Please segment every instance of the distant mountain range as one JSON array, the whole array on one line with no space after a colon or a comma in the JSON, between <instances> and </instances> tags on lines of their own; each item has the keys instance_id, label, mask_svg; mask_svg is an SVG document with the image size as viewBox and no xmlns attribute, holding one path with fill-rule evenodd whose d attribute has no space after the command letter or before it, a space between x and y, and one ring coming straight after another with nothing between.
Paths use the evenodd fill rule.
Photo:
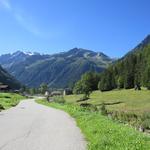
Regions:
<instances>
[{"instance_id":1,"label":"distant mountain range","mask_svg":"<svg viewBox=\"0 0 150 150\"><path fill-rule=\"evenodd\" d=\"M74 82L75 82L80 79L81 75L88 71L102 72L100 71L102 71L110 65L114 60L104 54L100 52L96 52L89 50L79 48L75 48L65 52L64 52L52 55L42 55L38 53L35 53L18 51L14 53L10 54L1 55L0 58L0 63L2 66L4 68L18 80L22 83L30 87L38 87L41 83L45 83L49 85L49 87L58 88L62 88L70 86L72 86Z\"/></svg>"}]
</instances>

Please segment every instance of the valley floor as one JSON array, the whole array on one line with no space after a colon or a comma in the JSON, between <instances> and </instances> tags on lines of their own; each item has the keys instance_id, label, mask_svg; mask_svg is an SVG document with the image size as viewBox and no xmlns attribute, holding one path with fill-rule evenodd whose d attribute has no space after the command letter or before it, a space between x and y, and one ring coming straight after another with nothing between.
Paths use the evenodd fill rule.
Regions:
<instances>
[{"instance_id":1,"label":"valley floor","mask_svg":"<svg viewBox=\"0 0 150 150\"><path fill-rule=\"evenodd\" d=\"M87 101L84 102L86 103L90 103L96 105L103 104L101 103L106 103L106 108L109 110L118 111L133 112L137 114L142 114L140 113L149 112L150 114L150 91L145 89L143 89L140 91L136 91L133 89L129 89L131 90L116 90L105 92L95 91L90 95L90 99ZM67 95L69 96L65 96L65 100L69 103L75 103L83 96L81 95ZM84 103L83 101L82 103Z\"/></svg>"},{"instance_id":2,"label":"valley floor","mask_svg":"<svg viewBox=\"0 0 150 150\"><path fill-rule=\"evenodd\" d=\"M143 88L139 91L135 91L134 89L126 90L116 90L105 92L95 91L90 95L90 99L86 101L78 102L77 101L84 95L69 95L64 97L67 103L71 103L80 105L81 103L84 104L91 104L95 106L101 111L102 104L103 105L105 105L105 109L103 113L114 120L120 121L121 123L128 124L139 130L141 130L145 132L150 133L150 90L147 90Z\"/></svg>"}]
</instances>

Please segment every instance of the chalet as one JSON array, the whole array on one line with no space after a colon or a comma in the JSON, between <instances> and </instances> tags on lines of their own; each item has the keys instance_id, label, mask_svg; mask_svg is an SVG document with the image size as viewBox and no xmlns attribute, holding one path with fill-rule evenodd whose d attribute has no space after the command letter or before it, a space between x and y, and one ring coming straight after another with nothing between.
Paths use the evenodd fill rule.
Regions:
<instances>
[{"instance_id":1,"label":"chalet","mask_svg":"<svg viewBox=\"0 0 150 150\"><path fill-rule=\"evenodd\" d=\"M48 90L47 92L46 90L45 95L47 97L50 95Z\"/></svg>"},{"instance_id":2,"label":"chalet","mask_svg":"<svg viewBox=\"0 0 150 150\"><path fill-rule=\"evenodd\" d=\"M10 90L9 86L8 85L0 84L0 91L1 91L5 92Z\"/></svg>"},{"instance_id":3,"label":"chalet","mask_svg":"<svg viewBox=\"0 0 150 150\"><path fill-rule=\"evenodd\" d=\"M51 91L51 96L61 96L62 94L62 92L60 91L53 91L52 93Z\"/></svg>"},{"instance_id":4,"label":"chalet","mask_svg":"<svg viewBox=\"0 0 150 150\"><path fill-rule=\"evenodd\" d=\"M63 93L64 97L65 95L69 95L73 94L72 90L68 88L67 88L65 89L64 89Z\"/></svg>"}]
</instances>

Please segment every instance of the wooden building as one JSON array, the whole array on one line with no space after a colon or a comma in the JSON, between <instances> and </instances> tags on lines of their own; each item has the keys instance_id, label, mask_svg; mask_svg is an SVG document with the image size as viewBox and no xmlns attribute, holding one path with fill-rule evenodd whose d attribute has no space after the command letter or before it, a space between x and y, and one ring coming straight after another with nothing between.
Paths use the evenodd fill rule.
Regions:
<instances>
[{"instance_id":1,"label":"wooden building","mask_svg":"<svg viewBox=\"0 0 150 150\"><path fill-rule=\"evenodd\" d=\"M51 96L61 96L62 94L62 92L60 91L53 91L52 93L51 91Z\"/></svg>"},{"instance_id":2,"label":"wooden building","mask_svg":"<svg viewBox=\"0 0 150 150\"><path fill-rule=\"evenodd\" d=\"M5 92L10 90L9 86L7 85L1 84L0 82L0 91Z\"/></svg>"},{"instance_id":3,"label":"wooden building","mask_svg":"<svg viewBox=\"0 0 150 150\"><path fill-rule=\"evenodd\" d=\"M66 88L65 90L64 88L63 94L64 96L73 94L72 90L68 88Z\"/></svg>"}]
</instances>

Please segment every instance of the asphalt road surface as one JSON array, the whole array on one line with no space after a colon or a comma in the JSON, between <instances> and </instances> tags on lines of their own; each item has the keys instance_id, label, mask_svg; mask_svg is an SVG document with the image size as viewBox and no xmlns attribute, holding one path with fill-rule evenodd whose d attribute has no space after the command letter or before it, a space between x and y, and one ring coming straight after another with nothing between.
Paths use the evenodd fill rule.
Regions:
<instances>
[{"instance_id":1,"label":"asphalt road surface","mask_svg":"<svg viewBox=\"0 0 150 150\"><path fill-rule=\"evenodd\" d=\"M20 104L15 107L5 111L0 112L0 150L85 150L86 148L86 143L80 131L80 130L76 125L75 121L66 113L62 111L48 107L38 104L33 100L26 100L21 102L20 103Z\"/></svg>"}]
</instances>

